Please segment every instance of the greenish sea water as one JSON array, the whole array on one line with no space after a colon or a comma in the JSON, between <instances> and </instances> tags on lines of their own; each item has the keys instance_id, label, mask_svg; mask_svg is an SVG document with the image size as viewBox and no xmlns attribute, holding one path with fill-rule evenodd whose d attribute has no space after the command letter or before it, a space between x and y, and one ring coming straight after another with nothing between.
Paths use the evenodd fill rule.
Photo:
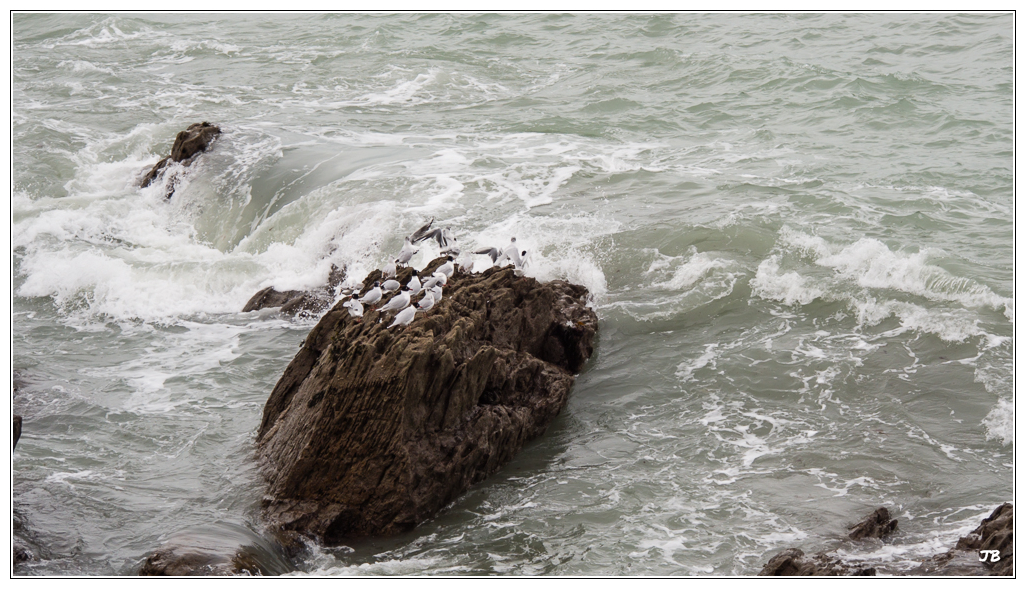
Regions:
<instances>
[{"instance_id":1,"label":"greenish sea water","mask_svg":"<svg viewBox=\"0 0 1026 589\"><path fill-rule=\"evenodd\" d=\"M945 549L1012 494L1014 469L1013 14L429 14L121 15L13 14L11 218L13 412L24 416L24 431L12 458L14 536L35 558L14 566L14 575L131 575L157 546L184 533L260 542L262 483L254 461L254 437L265 399L317 318L291 320L269 311L240 313L248 298L263 287L308 288L324 283L334 263L358 278L396 256L405 235L431 217L451 227L465 248L495 247L513 236L532 254L528 275L587 285L601 323L597 345L561 416L513 462L406 536L318 548L290 571L297 575L753 575L780 549L838 549L844 558L877 560L896 570ZM161 185L138 189L140 175L167 153L177 131L205 119L225 130L167 202ZM884 542L844 543L844 530L880 505L899 519L899 533ZM428 245L412 261L420 267L438 253Z\"/></svg>"}]
</instances>

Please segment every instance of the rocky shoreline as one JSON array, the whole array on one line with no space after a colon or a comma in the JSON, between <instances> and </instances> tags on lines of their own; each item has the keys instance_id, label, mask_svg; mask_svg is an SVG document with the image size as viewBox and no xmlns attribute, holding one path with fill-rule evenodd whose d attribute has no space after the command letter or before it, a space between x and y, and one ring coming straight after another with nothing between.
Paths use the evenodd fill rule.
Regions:
<instances>
[{"instance_id":1,"label":"rocky shoreline","mask_svg":"<svg viewBox=\"0 0 1026 589\"><path fill-rule=\"evenodd\" d=\"M958 540L955 546L946 552L931 557L912 569L896 570L880 563L843 561L831 551L822 551L810 556L796 548L785 550L772 557L757 576L876 576L880 573L897 576L1014 576L1013 533L1013 505L1004 502L972 532ZM872 514L851 528L847 538L853 542L870 538L883 539L897 530L897 520L891 520L887 508L879 508Z\"/></svg>"}]
</instances>

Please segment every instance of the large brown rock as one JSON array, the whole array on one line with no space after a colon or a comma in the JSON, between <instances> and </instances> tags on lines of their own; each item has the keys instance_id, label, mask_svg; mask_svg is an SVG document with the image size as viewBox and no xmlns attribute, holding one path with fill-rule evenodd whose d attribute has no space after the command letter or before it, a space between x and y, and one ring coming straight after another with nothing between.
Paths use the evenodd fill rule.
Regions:
<instances>
[{"instance_id":1,"label":"large brown rock","mask_svg":"<svg viewBox=\"0 0 1026 589\"><path fill-rule=\"evenodd\" d=\"M258 434L258 451L269 486L264 515L281 531L307 535L329 544L353 537L394 534L413 528L513 458L527 441L543 433L548 423L565 407L575 377L591 354L598 321L585 288L560 281L541 284L532 278L516 276L512 268L493 268L481 274L454 275L444 289L444 298L428 312L418 312L410 326L387 329L393 316L366 309L362 322L355 322L339 303L315 326L267 400ZM426 276L445 260L438 258L421 273ZM409 268L400 270L398 279L405 284L411 273ZM381 276L377 270L363 280L368 286Z\"/></svg>"},{"instance_id":2,"label":"large brown rock","mask_svg":"<svg viewBox=\"0 0 1026 589\"><path fill-rule=\"evenodd\" d=\"M193 162L193 156L206 150L215 137L221 133L220 128L207 122L191 124L186 130L179 132L172 147L171 155L162 159L149 170L140 182L140 186L144 188L148 186L155 180L161 177L170 162L177 162L187 166ZM177 178L168 183L166 198L171 197L177 185Z\"/></svg>"}]
</instances>

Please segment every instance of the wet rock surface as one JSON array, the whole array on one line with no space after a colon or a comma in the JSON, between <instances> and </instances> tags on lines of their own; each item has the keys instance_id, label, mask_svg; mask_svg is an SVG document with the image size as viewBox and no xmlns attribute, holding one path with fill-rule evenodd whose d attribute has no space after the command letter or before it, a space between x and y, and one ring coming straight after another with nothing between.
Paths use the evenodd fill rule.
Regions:
<instances>
[{"instance_id":1,"label":"wet rock surface","mask_svg":"<svg viewBox=\"0 0 1026 589\"><path fill-rule=\"evenodd\" d=\"M958 540L955 547L947 552L933 557L907 573L911 575L956 576L1014 576L1013 532L1014 509L1011 503L1003 503L973 531ZM984 554L980 551L997 551L998 560L994 561L994 553ZM986 560L980 561L985 556Z\"/></svg>"},{"instance_id":2,"label":"wet rock surface","mask_svg":"<svg viewBox=\"0 0 1026 589\"><path fill-rule=\"evenodd\" d=\"M598 321L585 288L560 281L542 284L529 277L517 277L512 268L493 268L478 274L455 274L445 287L443 299L427 312L418 312L410 326L387 329L394 315L367 309L359 323L339 303L315 326L267 400L258 434L258 453L269 487L263 513L280 533L308 536L330 545L348 538L401 533L434 515L473 484L484 479L514 457L525 442L543 433L548 423L565 407L575 377L591 354ZM425 277L445 261L439 257L420 273ZM396 278L405 285L413 271L404 267ZM368 287L381 276L376 270L362 281Z\"/></svg>"},{"instance_id":3,"label":"wet rock surface","mask_svg":"<svg viewBox=\"0 0 1026 589\"><path fill-rule=\"evenodd\" d=\"M951 550L928 559L919 566L909 570L887 572L901 576L1014 576L1013 553L1013 506L1008 502L999 507L972 532L959 540ZM855 563L842 560L826 551L808 557L800 549L788 549L772 557L758 574L762 576L853 576L876 575L879 565L870 566L866 563ZM880 508L864 520L851 528L850 539L883 538L897 529L897 520L891 520L886 508ZM989 553L986 561L981 561L982 555L981 551L997 551L998 561Z\"/></svg>"},{"instance_id":4,"label":"wet rock surface","mask_svg":"<svg viewBox=\"0 0 1026 589\"><path fill-rule=\"evenodd\" d=\"M165 545L148 556L139 571L139 576L259 576L280 575L293 570L288 558L278 542L260 536L241 526L221 523L187 530L174 535Z\"/></svg>"},{"instance_id":5,"label":"wet rock surface","mask_svg":"<svg viewBox=\"0 0 1026 589\"><path fill-rule=\"evenodd\" d=\"M345 270L333 265L330 272L327 285L321 288L306 291L298 290L278 291L272 287L268 287L256 293L243 307L242 312L249 312L267 308L279 308L280 313L289 317L308 315L315 315L324 311L333 301L335 294L335 288L342 283L345 277Z\"/></svg>"},{"instance_id":6,"label":"wet rock surface","mask_svg":"<svg viewBox=\"0 0 1026 589\"><path fill-rule=\"evenodd\" d=\"M848 537L853 540L858 540L866 538L882 538L891 534L897 529L898 522L890 517L889 511L885 508L881 507L868 517L849 529Z\"/></svg>"},{"instance_id":7,"label":"wet rock surface","mask_svg":"<svg viewBox=\"0 0 1026 589\"><path fill-rule=\"evenodd\" d=\"M807 556L799 549L789 549L778 554L771 559L758 574L758 576L876 576L876 570L871 567L847 564L825 552L820 552L811 556Z\"/></svg>"},{"instance_id":8,"label":"wet rock surface","mask_svg":"<svg viewBox=\"0 0 1026 589\"><path fill-rule=\"evenodd\" d=\"M221 132L220 128L207 122L191 124L186 130L179 132L172 147L171 154L162 159L147 172L140 182L140 186L144 188L148 186L163 175L168 165L172 162L182 163L187 166L192 163L194 156L207 150L210 144ZM166 199L171 197L177 185L177 179L173 178L168 184Z\"/></svg>"}]
</instances>

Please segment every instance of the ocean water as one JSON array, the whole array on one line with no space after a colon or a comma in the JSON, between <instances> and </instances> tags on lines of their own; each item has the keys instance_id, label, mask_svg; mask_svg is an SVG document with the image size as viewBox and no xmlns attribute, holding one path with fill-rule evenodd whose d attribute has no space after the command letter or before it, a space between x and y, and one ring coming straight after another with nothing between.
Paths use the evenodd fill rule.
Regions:
<instances>
[{"instance_id":1,"label":"ocean water","mask_svg":"<svg viewBox=\"0 0 1026 589\"><path fill-rule=\"evenodd\" d=\"M514 236L532 255L528 273L540 280L565 279L589 287L601 325L594 354L578 378L567 409L517 459L407 535L311 549L309 558L273 571L299 575L753 575L776 551L838 549L847 559L883 561L885 574L945 549L1012 494L1014 470L1013 16L1009 14L185 15L13 15L11 238L13 405L25 428L12 459L14 535L36 558L14 566L15 575L131 575L160 544L178 538L265 539L259 506L264 490L254 459L254 437L264 402L316 318L290 320L271 311L239 312L262 287L305 288L323 284L333 263L357 279L396 256L404 236L431 217L452 229L464 248L496 247ZM138 189L140 175L168 152L177 132L198 121L216 122L225 131L167 202L161 185ZM883 505L899 520L899 533L883 542L845 543L845 528ZM412 261L420 267L438 253L428 245Z\"/></svg>"}]
</instances>

